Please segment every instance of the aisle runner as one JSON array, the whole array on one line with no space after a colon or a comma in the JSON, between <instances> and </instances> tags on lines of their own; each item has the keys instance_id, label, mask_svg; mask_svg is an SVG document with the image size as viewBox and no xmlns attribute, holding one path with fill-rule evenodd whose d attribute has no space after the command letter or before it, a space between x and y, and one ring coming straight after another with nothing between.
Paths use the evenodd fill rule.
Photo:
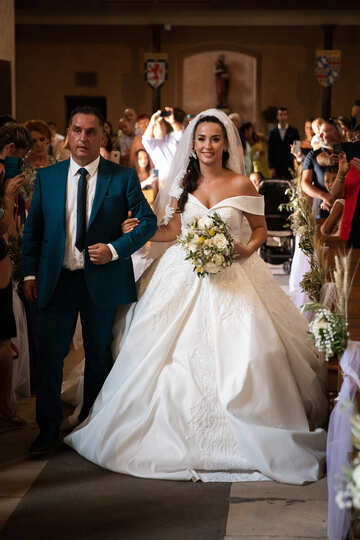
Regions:
<instances>
[{"instance_id":1,"label":"aisle runner","mask_svg":"<svg viewBox=\"0 0 360 540\"><path fill-rule=\"evenodd\" d=\"M222 540L225 535L228 506L228 500L231 484L211 484L140 479L114 473L100 468L85 460L65 446L48 463L0 533L1 540L106 540Z\"/></svg>"}]
</instances>

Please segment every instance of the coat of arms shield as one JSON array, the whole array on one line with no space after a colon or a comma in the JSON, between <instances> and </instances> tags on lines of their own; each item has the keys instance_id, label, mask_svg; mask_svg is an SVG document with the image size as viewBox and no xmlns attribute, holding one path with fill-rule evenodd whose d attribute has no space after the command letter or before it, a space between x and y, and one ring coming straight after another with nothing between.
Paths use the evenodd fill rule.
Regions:
<instances>
[{"instance_id":1,"label":"coat of arms shield","mask_svg":"<svg viewBox=\"0 0 360 540\"><path fill-rule=\"evenodd\" d=\"M335 83L339 76L341 68L341 50L316 50L316 60L315 75L317 79L321 86L326 87L330 87Z\"/></svg>"},{"instance_id":2,"label":"coat of arms shield","mask_svg":"<svg viewBox=\"0 0 360 540\"><path fill-rule=\"evenodd\" d=\"M167 54L161 53L147 53L144 58L144 76L147 83L153 88L160 88L164 84L167 79L168 73L168 69Z\"/></svg>"}]
</instances>

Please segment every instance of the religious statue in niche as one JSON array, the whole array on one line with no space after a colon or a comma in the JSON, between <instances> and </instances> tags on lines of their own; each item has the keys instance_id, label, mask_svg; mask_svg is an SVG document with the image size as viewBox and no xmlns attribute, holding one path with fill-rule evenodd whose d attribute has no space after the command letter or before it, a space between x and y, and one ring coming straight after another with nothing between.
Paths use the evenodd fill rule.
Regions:
<instances>
[{"instance_id":1,"label":"religious statue in niche","mask_svg":"<svg viewBox=\"0 0 360 540\"><path fill-rule=\"evenodd\" d=\"M223 109L227 109L228 105L229 79L229 70L225 62L225 56L222 54L220 54L217 59L215 65L215 69L214 73L215 75L216 95L217 101L216 108Z\"/></svg>"}]
</instances>

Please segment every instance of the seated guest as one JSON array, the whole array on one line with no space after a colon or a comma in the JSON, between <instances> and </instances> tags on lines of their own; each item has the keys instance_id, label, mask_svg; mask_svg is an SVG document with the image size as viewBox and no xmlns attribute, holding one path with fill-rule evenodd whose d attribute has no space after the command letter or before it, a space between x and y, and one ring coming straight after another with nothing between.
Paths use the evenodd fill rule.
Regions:
<instances>
[{"instance_id":1,"label":"seated guest","mask_svg":"<svg viewBox=\"0 0 360 540\"><path fill-rule=\"evenodd\" d=\"M340 226L344 208L345 199L336 199L331 208L329 216L325 220L322 224L320 229L322 234L325 235L339 236ZM327 190L330 194L332 192L333 186L338 173L338 167L337 166L333 167L327 167L324 173L324 183Z\"/></svg>"},{"instance_id":2,"label":"seated guest","mask_svg":"<svg viewBox=\"0 0 360 540\"><path fill-rule=\"evenodd\" d=\"M25 176L25 180L23 186L25 193L25 199L28 206L30 205L35 189L35 181L37 169L49 166L55 163L55 158L49 154L49 149L51 141L51 132L47 124L41 120L28 120L24 125L30 134L32 141L32 146L24 161L24 166L23 171Z\"/></svg>"},{"instance_id":3,"label":"seated guest","mask_svg":"<svg viewBox=\"0 0 360 540\"><path fill-rule=\"evenodd\" d=\"M300 140L299 134L297 129L288 123L288 109L285 107L280 107L277 112L277 117L278 125L271 130L269 134L268 147L268 161L272 179L273 178L286 179L291 179L292 177L291 171L293 170L293 157L291 153L291 145L296 140Z\"/></svg>"}]
</instances>

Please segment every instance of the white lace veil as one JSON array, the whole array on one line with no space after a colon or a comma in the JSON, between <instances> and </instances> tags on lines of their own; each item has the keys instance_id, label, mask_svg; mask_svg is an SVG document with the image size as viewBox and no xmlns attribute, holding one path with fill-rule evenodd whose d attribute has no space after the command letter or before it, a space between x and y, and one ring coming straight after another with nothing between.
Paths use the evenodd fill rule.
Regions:
<instances>
[{"instance_id":1,"label":"white lace veil","mask_svg":"<svg viewBox=\"0 0 360 540\"><path fill-rule=\"evenodd\" d=\"M180 197L183 190L182 181L186 173L193 147L194 133L196 125L201 118L208 116L216 117L224 126L226 131L227 137L229 157L226 167L240 174L245 174L243 150L239 134L237 129L227 115L223 112L217 109L209 109L200 113L190 122L178 144L177 149L166 180L160 190L154 204L159 223L166 224L172 216L176 207L176 202Z\"/></svg>"}]
</instances>

